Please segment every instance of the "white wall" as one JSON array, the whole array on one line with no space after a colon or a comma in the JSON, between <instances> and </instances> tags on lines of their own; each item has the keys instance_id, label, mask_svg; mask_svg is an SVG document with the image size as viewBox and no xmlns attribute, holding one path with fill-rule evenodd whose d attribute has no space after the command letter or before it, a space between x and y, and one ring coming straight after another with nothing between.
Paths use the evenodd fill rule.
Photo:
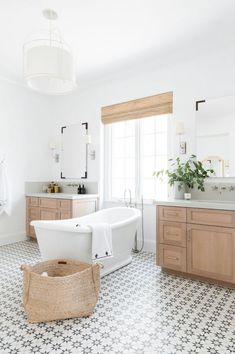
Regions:
<instances>
[{"instance_id":1,"label":"white wall","mask_svg":"<svg viewBox=\"0 0 235 354\"><path fill-rule=\"evenodd\" d=\"M57 120L57 132L59 128L59 125L85 121L89 121L89 128L92 135L93 143L97 153L97 161L89 161L88 173L90 181L99 180L101 184L103 183L102 176L102 151L99 147L103 144L102 129L100 122L100 110L102 106L108 105L129 100L143 97L172 90L174 93L174 119L185 122L187 146L188 154L195 153L195 101L201 99L214 97L218 97L235 93L235 81L234 60L235 54L233 49L228 49L209 56L199 56L186 62L182 61L173 63L174 65L158 69L152 67L148 72L148 65L134 72L115 73L114 77L106 78L101 82L97 82L80 90L80 91L64 98L54 99L54 114ZM156 223L154 206L145 206L145 223L146 245L148 249L155 250ZM176 139L175 146L175 155L178 155L178 139ZM54 170L55 177L59 177L58 171ZM103 203L105 207L114 205L107 203Z\"/></svg>"},{"instance_id":2,"label":"white wall","mask_svg":"<svg viewBox=\"0 0 235 354\"><path fill-rule=\"evenodd\" d=\"M4 214L0 216L0 245L6 243L18 240L23 239L25 234L25 212L24 183L28 180L36 181L41 180L47 180L51 178L51 160L49 148L49 144L54 123L52 117L50 108L51 102L47 97L41 96L30 91L25 88L4 81L0 81L0 155L5 154L6 162L12 194L12 215L8 216Z\"/></svg>"},{"instance_id":3,"label":"white wall","mask_svg":"<svg viewBox=\"0 0 235 354\"><path fill-rule=\"evenodd\" d=\"M103 172L102 162L103 134L102 125L100 121L100 110L102 106L108 105L172 90L174 94L174 119L185 122L188 154L195 153L195 101L199 99L218 97L235 93L235 72L233 67L235 54L233 49L228 49L209 56L199 56L190 60L176 62L166 67L157 68L146 63L144 67L127 72L116 72L112 77L106 78L102 81L90 84L86 87L79 87L78 91L66 97L46 97L38 95L21 87L4 82L0 82L0 150L6 154L8 168L13 196L13 211L12 216L0 216L0 243L22 237L25 228L24 223L25 214L24 195L24 182L28 180L38 181L43 180L59 179L60 166L52 162L48 145L50 141L59 140L60 126L82 122L88 122L92 140L91 148L96 150L96 160L88 162L88 181L99 181L101 187L100 192L102 196ZM155 206L145 206L145 224L146 244L148 249L154 249L156 229ZM176 139L175 146L175 156L179 153ZM109 206L109 202L102 205Z\"/></svg>"},{"instance_id":4,"label":"white wall","mask_svg":"<svg viewBox=\"0 0 235 354\"><path fill-rule=\"evenodd\" d=\"M65 96L51 98L53 106L53 114L55 121L54 132L54 141L59 143L60 139L60 132L62 126L71 125L81 123L88 122L88 127L89 133L92 137L92 144L90 145L90 149L95 149L97 154L95 160L88 159L88 177L87 181L91 182L93 181L97 181L100 175L100 150L101 128L99 106L94 105L92 101L89 103L89 94L85 91L78 92ZM53 179L58 180L60 177L60 164L53 163Z\"/></svg>"}]
</instances>

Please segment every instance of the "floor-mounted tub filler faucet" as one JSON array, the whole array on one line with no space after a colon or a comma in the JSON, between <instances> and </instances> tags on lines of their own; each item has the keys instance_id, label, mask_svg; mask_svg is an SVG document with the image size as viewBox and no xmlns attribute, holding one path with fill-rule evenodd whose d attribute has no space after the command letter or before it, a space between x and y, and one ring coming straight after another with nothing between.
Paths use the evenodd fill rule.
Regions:
<instances>
[{"instance_id":1,"label":"floor-mounted tub filler faucet","mask_svg":"<svg viewBox=\"0 0 235 354\"><path fill-rule=\"evenodd\" d=\"M131 190L128 188L127 187L124 191L124 202L126 207L133 207L132 200ZM129 203L126 199L126 195L128 191L129 195Z\"/></svg>"},{"instance_id":2,"label":"floor-mounted tub filler faucet","mask_svg":"<svg viewBox=\"0 0 235 354\"><path fill-rule=\"evenodd\" d=\"M135 253L138 253L142 251L144 246L144 229L143 212L143 208L144 210L143 203L143 196L141 196L141 228L142 244L140 249L138 249L138 241L137 232L136 230L134 242L134 248L131 250ZM132 199L131 190L128 188L126 188L124 192L124 202L126 207L135 208L137 208L137 203L132 203ZM126 201L126 197L127 191L129 194L129 202Z\"/></svg>"}]
</instances>

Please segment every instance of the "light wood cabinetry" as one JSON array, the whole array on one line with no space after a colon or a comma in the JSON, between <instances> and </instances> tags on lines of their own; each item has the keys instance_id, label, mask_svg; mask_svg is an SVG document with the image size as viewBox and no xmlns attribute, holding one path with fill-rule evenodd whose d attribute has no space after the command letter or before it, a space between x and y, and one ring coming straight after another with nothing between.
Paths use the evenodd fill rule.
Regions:
<instances>
[{"instance_id":1,"label":"light wood cabinetry","mask_svg":"<svg viewBox=\"0 0 235 354\"><path fill-rule=\"evenodd\" d=\"M171 268L172 268L179 271L185 272L186 270L186 248L168 245L164 244L160 244L159 247L159 260L162 267Z\"/></svg>"},{"instance_id":2,"label":"light wood cabinetry","mask_svg":"<svg viewBox=\"0 0 235 354\"><path fill-rule=\"evenodd\" d=\"M95 212L98 208L98 198L91 197L91 198L88 197L84 199L61 199L42 197L26 197L26 233L28 237L36 238L34 228L29 224L33 220L59 220L73 218L83 216L90 213Z\"/></svg>"},{"instance_id":3,"label":"light wood cabinetry","mask_svg":"<svg viewBox=\"0 0 235 354\"><path fill-rule=\"evenodd\" d=\"M209 209L172 207L158 206L157 253L157 264L164 268L182 272L197 276L235 284L235 211L229 211Z\"/></svg>"},{"instance_id":4,"label":"light wood cabinetry","mask_svg":"<svg viewBox=\"0 0 235 354\"><path fill-rule=\"evenodd\" d=\"M159 216L160 220L184 222L186 222L186 208L176 207L167 207L163 206L159 208Z\"/></svg>"},{"instance_id":5,"label":"light wood cabinetry","mask_svg":"<svg viewBox=\"0 0 235 354\"><path fill-rule=\"evenodd\" d=\"M188 224L188 231L187 254L187 269L189 273L219 280L235 283L235 230L232 228Z\"/></svg>"},{"instance_id":6,"label":"light wood cabinetry","mask_svg":"<svg viewBox=\"0 0 235 354\"><path fill-rule=\"evenodd\" d=\"M160 221L159 224L159 240L161 244L166 244L178 246L186 247L186 224L184 223L179 223L164 221Z\"/></svg>"},{"instance_id":7,"label":"light wood cabinetry","mask_svg":"<svg viewBox=\"0 0 235 354\"><path fill-rule=\"evenodd\" d=\"M39 208L39 220L56 220L60 219L59 215L59 211L56 209Z\"/></svg>"},{"instance_id":8,"label":"light wood cabinetry","mask_svg":"<svg viewBox=\"0 0 235 354\"><path fill-rule=\"evenodd\" d=\"M202 225L222 226L225 227L234 227L235 229L235 212L233 211L229 211L210 209L187 208L187 222L190 223L194 223Z\"/></svg>"}]
</instances>

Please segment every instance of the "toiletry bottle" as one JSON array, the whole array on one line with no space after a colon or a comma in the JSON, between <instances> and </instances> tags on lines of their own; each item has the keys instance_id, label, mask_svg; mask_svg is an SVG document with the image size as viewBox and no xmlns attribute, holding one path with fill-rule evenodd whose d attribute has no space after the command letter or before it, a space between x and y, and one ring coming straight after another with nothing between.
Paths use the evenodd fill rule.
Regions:
<instances>
[{"instance_id":1,"label":"toiletry bottle","mask_svg":"<svg viewBox=\"0 0 235 354\"><path fill-rule=\"evenodd\" d=\"M86 189L84 185L85 184L82 185L81 194L86 194Z\"/></svg>"},{"instance_id":2,"label":"toiletry bottle","mask_svg":"<svg viewBox=\"0 0 235 354\"><path fill-rule=\"evenodd\" d=\"M82 190L81 185L79 184L77 193L80 194L81 194Z\"/></svg>"}]
</instances>

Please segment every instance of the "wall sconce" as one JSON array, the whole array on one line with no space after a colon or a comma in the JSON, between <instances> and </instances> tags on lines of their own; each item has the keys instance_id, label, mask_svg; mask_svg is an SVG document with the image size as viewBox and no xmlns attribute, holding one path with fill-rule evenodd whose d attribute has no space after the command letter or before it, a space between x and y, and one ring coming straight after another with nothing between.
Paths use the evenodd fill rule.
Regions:
<instances>
[{"instance_id":1,"label":"wall sconce","mask_svg":"<svg viewBox=\"0 0 235 354\"><path fill-rule=\"evenodd\" d=\"M86 144L89 145L91 144L91 136L92 135L88 134L86 136Z\"/></svg>"},{"instance_id":2,"label":"wall sconce","mask_svg":"<svg viewBox=\"0 0 235 354\"><path fill-rule=\"evenodd\" d=\"M91 150L89 154L90 158L90 160L95 160L96 156L96 154L95 150Z\"/></svg>"},{"instance_id":3,"label":"wall sconce","mask_svg":"<svg viewBox=\"0 0 235 354\"><path fill-rule=\"evenodd\" d=\"M89 134L87 134L86 141L86 145L87 143L89 150L89 154L88 152L90 159L91 160L95 160L96 156L96 153L94 149L90 149L91 144L92 142L91 135Z\"/></svg>"},{"instance_id":4,"label":"wall sconce","mask_svg":"<svg viewBox=\"0 0 235 354\"><path fill-rule=\"evenodd\" d=\"M50 144L50 148L53 160L56 162L54 163L59 163L59 156L60 156L58 152L55 151L58 150L57 146L55 142L51 142Z\"/></svg>"},{"instance_id":5,"label":"wall sconce","mask_svg":"<svg viewBox=\"0 0 235 354\"><path fill-rule=\"evenodd\" d=\"M182 141L181 138L181 136L185 134L185 132L184 123L179 121L176 121L175 126L175 134L179 136L179 153L182 154L186 154L186 141Z\"/></svg>"}]
</instances>

